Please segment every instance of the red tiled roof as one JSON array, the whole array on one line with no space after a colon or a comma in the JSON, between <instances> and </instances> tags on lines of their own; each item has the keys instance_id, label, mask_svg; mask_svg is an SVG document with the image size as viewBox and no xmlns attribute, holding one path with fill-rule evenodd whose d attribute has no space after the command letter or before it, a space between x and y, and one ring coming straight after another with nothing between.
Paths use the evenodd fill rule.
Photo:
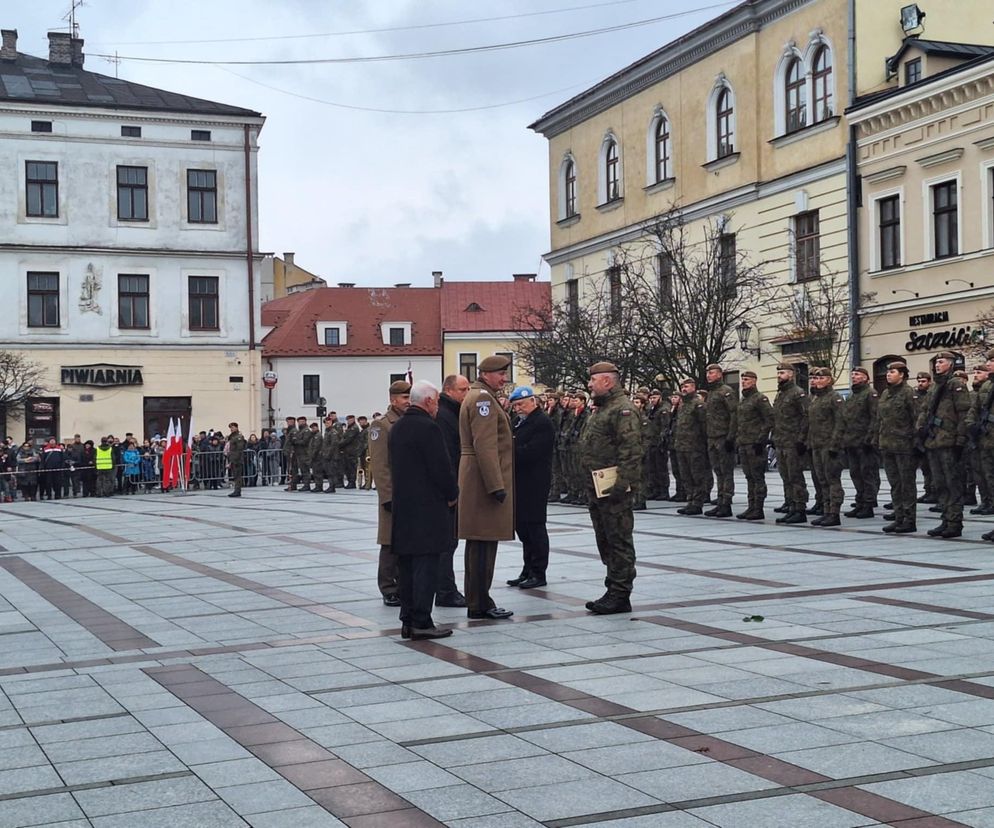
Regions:
<instances>
[{"instance_id":1,"label":"red tiled roof","mask_svg":"<svg viewBox=\"0 0 994 828\"><path fill-rule=\"evenodd\" d=\"M443 282L441 289L441 321L443 330L447 332L482 332L513 331L521 327L517 321L530 309L548 309L551 305L551 283L516 280L511 282Z\"/></svg>"},{"instance_id":2,"label":"red tiled roof","mask_svg":"<svg viewBox=\"0 0 994 828\"><path fill-rule=\"evenodd\" d=\"M431 356L443 354L438 291L433 288L335 288L312 289L268 302L262 308L262 324L277 326L262 341L263 356L384 356L388 355ZM319 346L315 322L344 321L348 323L346 346ZM382 322L412 322L412 344L403 346L384 345L380 326Z\"/></svg>"}]
</instances>

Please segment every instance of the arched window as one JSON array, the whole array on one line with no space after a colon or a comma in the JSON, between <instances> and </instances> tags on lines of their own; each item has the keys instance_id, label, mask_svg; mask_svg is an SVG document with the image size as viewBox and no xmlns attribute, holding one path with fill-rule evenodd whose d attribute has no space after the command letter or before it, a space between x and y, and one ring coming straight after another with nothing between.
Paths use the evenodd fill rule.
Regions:
<instances>
[{"instance_id":1,"label":"arched window","mask_svg":"<svg viewBox=\"0 0 994 828\"><path fill-rule=\"evenodd\" d=\"M558 181L558 197L557 216L559 221L578 217L577 176L576 162L571 154L566 154L560 165Z\"/></svg>"},{"instance_id":2,"label":"arched window","mask_svg":"<svg viewBox=\"0 0 994 828\"><path fill-rule=\"evenodd\" d=\"M608 141L605 148L605 171L606 193L605 201L610 202L621 198L620 181L620 162L617 141L611 137Z\"/></svg>"},{"instance_id":3,"label":"arched window","mask_svg":"<svg viewBox=\"0 0 994 828\"><path fill-rule=\"evenodd\" d=\"M812 62L813 102L814 107L812 121L816 123L826 120L834 115L832 53L828 46L824 44L818 47Z\"/></svg>"},{"instance_id":4,"label":"arched window","mask_svg":"<svg viewBox=\"0 0 994 828\"><path fill-rule=\"evenodd\" d=\"M654 137L654 156L655 184L664 181L672 177L671 166L671 139L669 122L665 115L660 115L656 122Z\"/></svg>"},{"instance_id":5,"label":"arched window","mask_svg":"<svg viewBox=\"0 0 994 828\"><path fill-rule=\"evenodd\" d=\"M715 111L716 125L716 158L720 159L734 153L734 105L731 92L727 87L723 87L718 94Z\"/></svg>"},{"instance_id":6,"label":"arched window","mask_svg":"<svg viewBox=\"0 0 994 828\"><path fill-rule=\"evenodd\" d=\"M784 76L785 106L785 132L789 133L801 129L807 125L807 82L802 61L795 57L790 60Z\"/></svg>"}]
</instances>

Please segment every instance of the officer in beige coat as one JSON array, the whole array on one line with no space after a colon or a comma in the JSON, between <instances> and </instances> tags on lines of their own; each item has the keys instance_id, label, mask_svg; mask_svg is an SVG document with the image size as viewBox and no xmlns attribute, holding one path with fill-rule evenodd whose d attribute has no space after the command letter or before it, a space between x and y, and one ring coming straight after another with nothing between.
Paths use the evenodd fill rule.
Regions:
<instances>
[{"instance_id":1,"label":"officer in beige coat","mask_svg":"<svg viewBox=\"0 0 994 828\"><path fill-rule=\"evenodd\" d=\"M486 358L479 364L479 377L472 385L462 404L459 415L460 444L458 534L465 541L465 592L468 618L510 618L514 612L496 606L489 593L493 578L498 541L514 539L514 489L513 462L514 452L510 420L497 399L496 392L503 387L510 361L506 356L495 355Z\"/></svg>"},{"instance_id":2,"label":"officer in beige coat","mask_svg":"<svg viewBox=\"0 0 994 828\"><path fill-rule=\"evenodd\" d=\"M388 448L388 436L393 424L397 422L409 406L411 385L399 380L392 383L389 388L390 403L386 413L371 423L369 429L368 451L370 458L370 465L376 483L379 508L377 541L380 545L377 579L384 605L393 607L400 606L397 563L390 549L391 533L392 484Z\"/></svg>"}]
</instances>

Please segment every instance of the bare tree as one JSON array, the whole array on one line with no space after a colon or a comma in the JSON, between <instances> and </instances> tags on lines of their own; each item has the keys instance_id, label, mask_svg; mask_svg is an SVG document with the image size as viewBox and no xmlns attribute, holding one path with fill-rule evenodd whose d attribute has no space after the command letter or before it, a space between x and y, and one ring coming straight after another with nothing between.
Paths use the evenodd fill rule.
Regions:
<instances>
[{"instance_id":1,"label":"bare tree","mask_svg":"<svg viewBox=\"0 0 994 828\"><path fill-rule=\"evenodd\" d=\"M845 371L849 345L850 303L848 281L833 274L799 284L784 286L771 305L771 315L778 319L781 336L792 345L792 352L810 366L828 367L836 376Z\"/></svg>"},{"instance_id":2,"label":"bare tree","mask_svg":"<svg viewBox=\"0 0 994 828\"><path fill-rule=\"evenodd\" d=\"M0 433L5 434L7 417L10 410L21 407L30 398L43 395L48 391L44 380L45 370L41 365L16 352L4 350L0 350Z\"/></svg>"}]
</instances>

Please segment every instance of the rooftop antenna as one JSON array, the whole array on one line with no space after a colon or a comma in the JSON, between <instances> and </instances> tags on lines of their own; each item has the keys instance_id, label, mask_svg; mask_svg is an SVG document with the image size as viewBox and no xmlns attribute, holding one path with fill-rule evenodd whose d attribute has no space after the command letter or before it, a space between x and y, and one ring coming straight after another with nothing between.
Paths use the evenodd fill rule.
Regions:
<instances>
[{"instance_id":1,"label":"rooftop antenna","mask_svg":"<svg viewBox=\"0 0 994 828\"><path fill-rule=\"evenodd\" d=\"M116 49L113 57L107 56L103 57L102 59L109 63L114 64L115 78L119 78L119 66L122 61L119 57Z\"/></svg>"},{"instance_id":2,"label":"rooftop antenna","mask_svg":"<svg viewBox=\"0 0 994 828\"><path fill-rule=\"evenodd\" d=\"M70 23L71 36L74 38L79 38L79 24L77 19L76 10L84 5L84 0L70 0L70 10L61 18Z\"/></svg>"}]
</instances>

